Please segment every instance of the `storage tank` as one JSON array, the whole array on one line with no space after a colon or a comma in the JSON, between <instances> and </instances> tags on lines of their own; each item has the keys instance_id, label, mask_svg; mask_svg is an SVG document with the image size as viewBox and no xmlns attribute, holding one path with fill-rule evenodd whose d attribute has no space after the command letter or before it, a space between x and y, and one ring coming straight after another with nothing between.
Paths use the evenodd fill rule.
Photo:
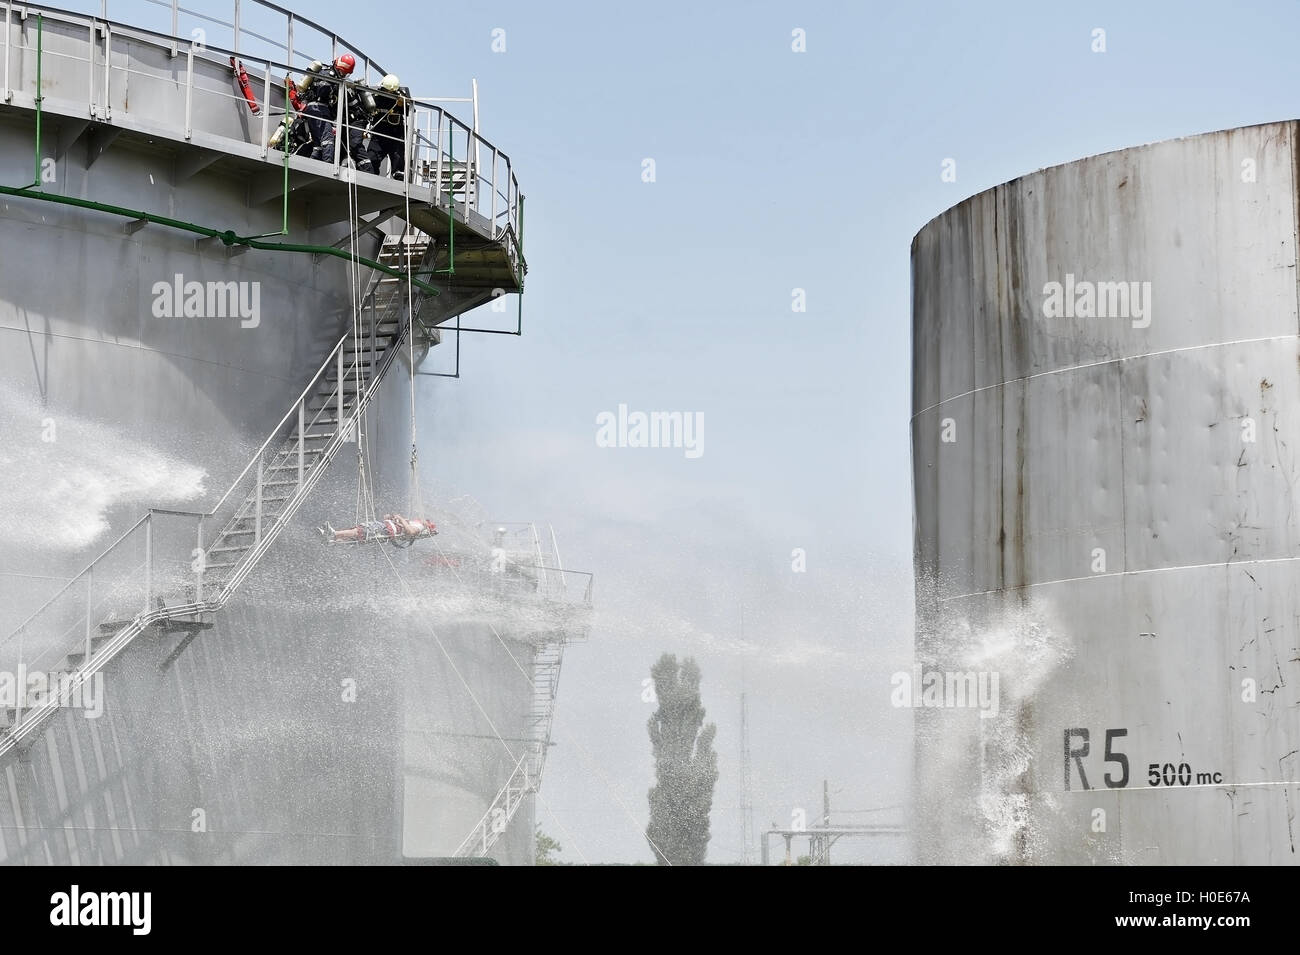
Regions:
<instances>
[{"instance_id":1,"label":"storage tank","mask_svg":"<svg viewBox=\"0 0 1300 955\"><path fill-rule=\"evenodd\" d=\"M352 523L363 486L381 512L411 504L412 415L426 417L425 391L410 378L448 320L501 294L523 291L522 197L508 156L435 103L414 108L405 181L353 171L347 162L285 155L265 145L286 109L284 75L301 80L311 59L355 51L358 79L376 85L385 71L343 38L273 3L233 0L146 5L95 1L88 10L29 4L0 6L4 90L0 123L0 361L3 479L23 511L6 514L0 561L0 863L395 863L462 854L530 864L533 854L532 799L548 739L562 627L545 628L519 611L549 596L534 578L528 593L466 604L453 593L492 559L488 541L469 534L406 550L323 548L316 525ZM15 704L12 677L38 669L103 677L102 713L66 704L35 726L35 703ZM179 304L188 286L257 289L256 313L187 313ZM245 66L258 111L251 109L231 66ZM32 520L52 494L61 495L47 524ZM417 259L404 262L404 236L419 239Z\"/></svg>"},{"instance_id":2,"label":"storage tank","mask_svg":"<svg viewBox=\"0 0 1300 955\"><path fill-rule=\"evenodd\" d=\"M907 699L916 708L915 777L919 859L930 862L1294 864L1300 769L1300 517L1296 504L1300 441L1300 343L1297 339L1297 127L1290 121L1217 132L1113 152L1032 173L969 198L928 223L913 240L913 417L917 661Z\"/></svg>"}]
</instances>

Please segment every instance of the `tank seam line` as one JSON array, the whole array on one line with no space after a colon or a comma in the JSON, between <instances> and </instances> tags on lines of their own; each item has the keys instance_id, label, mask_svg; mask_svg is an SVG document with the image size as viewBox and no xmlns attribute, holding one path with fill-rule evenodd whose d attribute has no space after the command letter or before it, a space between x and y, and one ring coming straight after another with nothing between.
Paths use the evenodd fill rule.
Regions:
<instances>
[{"instance_id":1,"label":"tank seam line","mask_svg":"<svg viewBox=\"0 0 1300 955\"><path fill-rule=\"evenodd\" d=\"M1008 590L1022 589L1091 580L1175 571L1216 568L1221 567L1226 568L1242 565L1250 565L1282 563L1300 560L1300 556L1265 558L1186 565L1176 565L1094 574L1040 581L1003 588L959 594L940 598L941 602L995 594Z\"/></svg>"},{"instance_id":2,"label":"tank seam line","mask_svg":"<svg viewBox=\"0 0 1300 955\"><path fill-rule=\"evenodd\" d=\"M49 331L35 333L43 337L47 335L51 337L140 350L167 357L207 364L249 374L259 375L279 381L288 382L294 380L273 375L266 375L244 367L213 361L179 353L174 353L140 344L93 338ZM0 330L11 330L25 335L33 330L7 325L0 325Z\"/></svg>"},{"instance_id":3,"label":"tank seam line","mask_svg":"<svg viewBox=\"0 0 1300 955\"><path fill-rule=\"evenodd\" d=\"M1238 345L1279 341L1300 338L1298 332L1289 334L1185 346L1108 359L1040 372L984 386L944 398L937 402L913 414L910 421L933 410L944 404L983 392L1044 377L1140 359L1197 350Z\"/></svg>"}]
</instances>

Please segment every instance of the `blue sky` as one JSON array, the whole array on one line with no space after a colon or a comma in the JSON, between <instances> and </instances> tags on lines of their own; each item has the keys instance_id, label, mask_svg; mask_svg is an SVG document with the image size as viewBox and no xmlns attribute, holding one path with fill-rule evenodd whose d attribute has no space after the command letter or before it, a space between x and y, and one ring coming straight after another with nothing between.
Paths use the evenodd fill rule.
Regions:
<instances>
[{"instance_id":1,"label":"blue sky","mask_svg":"<svg viewBox=\"0 0 1300 955\"><path fill-rule=\"evenodd\" d=\"M527 203L525 337L466 336L460 381L424 379L421 467L446 495L470 494L497 516L553 522L569 565L595 570L601 622L591 641L569 652L539 821L565 845L564 859L617 862L651 858L641 834L651 770L640 683L663 650L699 659L721 759L710 860L739 859L738 724L742 669L749 700L758 828L819 805L822 777L831 779L833 805L854 810L907 804L911 717L888 706L889 673L910 667L911 572L909 244L921 225L965 197L1037 168L1139 143L1293 117L1299 6L1281 3L749 3L618 5L584 2L435 5L406 0L373 5L317 0L303 12L379 58L420 94L467 95L471 76L479 79L482 133L512 157ZM704 456L690 461L680 451L597 448L595 417L618 406L703 413ZM845 848L845 857L900 859L899 848ZM790 551L807 550L807 573L791 573ZM807 312L791 312L793 289L806 290ZM791 51L793 29L806 30L807 52ZM656 182L641 181L643 159L656 161ZM941 181L941 163L956 160L956 182ZM506 52L492 52L493 29L505 29ZM1092 52L1094 28L1105 29L1106 52ZM426 366L447 367L450 348Z\"/></svg>"},{"instance_id":2,"label":"blue sky","mask_svg":"<svg viewBox=\"0 0 1300 955\"><path fill-rule=\"evenodd\" d=\"M601 623L591 641L569 651L540 819L575 861L650 859L640 832L651 771L640 682L661 650L697 656L704 672L706 706L719 725L720 775L710 859L739 859L738 724L742 666L749 700L757 825L788 824L795 808L816 811L823 776L831 779L833 806L854 810L907 804L911 718L887 705L889 673L910 666L911 569L909 244L920 226L964 197L1037 168L1139 143L1294 116L1294 54L1283 45L1300 31L1294 5L957 3L759 3L626 5L501 3L438 9L394 0L391 19L321 0L311 14L380 56L413 87L459 95L478 77L483 132L513 157L528 204L524 339L466 338L461 382L427 380L434 477L446 488L475 496L492 511L554 522L569 564L596 570ZM595 415L618 407L704 412L704 455L695 461L669 450L596 448ZM844 858L900 859L899 846L844 847ZM790 572L793 547L807 549L808 573ZM807 313L791 312L792 289L806 289ZM506 30L506 53L491 52L491 30ZM793 29L806 30L807 53L791 52ZM657 182L641 182L641 161L655 159ZM957 182L940 181L945 158L957 160ZM889 812L842 816L842 822L894 818ZM1106 53L1091 52L1096 27L1106 30Z\"/></svg>"}]
</instances>

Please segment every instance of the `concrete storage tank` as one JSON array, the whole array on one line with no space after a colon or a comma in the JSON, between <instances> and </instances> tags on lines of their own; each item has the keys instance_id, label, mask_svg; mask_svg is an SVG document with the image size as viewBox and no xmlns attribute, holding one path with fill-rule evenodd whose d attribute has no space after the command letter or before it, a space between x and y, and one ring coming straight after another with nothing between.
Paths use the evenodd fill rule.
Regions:
<instances>
[{"instance_id":1,"label":"concrete storage tank","mask_svg":"<svg viewBox=\"0 0 1300 955\"><path fill-rule=\"evenodd\" d=\"M1297 123L1284 122L1219 132L1105 154L1037 172L971 197L924 226L913 241L913 447L917 629L916 719L915 774L919 859L930 861L1294 864L1300 791L1300 539L1300 331L1297 289Z\"/></svg>"},{"instance_id":2,"label":"concrete storage tank","mask_svg":"<svg viewBox=\"0 0 1300 955\"><path fill-rule=\"evenodd\" d=\"M405 182L353 172L345 163L285 155L263 146L285 108L284 75L300 78L311 59L355 51L358 79L376 85L385 71L342 38L274 4L245 0L147 4L93 1L84 12L25 3L0 5L0 184L0 371L5 485L67 482L69 497L84 493L81 476L111 484L127 466L148 472L164 450L207 472L201 498L113 498L102 515L72 498L66 508L107 522L80 547L51 534L23 534L31 515L6 515L0 563L0 863L395 862L456 854L532 862L532 800L545 756L562 642L583 628L567 615L534 621L520 608L584 603L528 528L516 534L510 566L547 565L506 583L487 541L463 537L459 550L430 567L423 551L341 553L321 546L312 526L358 511L357 435L363 422L369 477L379 507L406 506L412 448L410 375L453 315L523 286L522 199L509 157L434 103L415 106ZM103 714L93 720L39 692L15 700L13 676L38 671L104 681ZM258 288L258 315L184 311L171 283ZM477 574L495 597L463 606L445 596ZM229 57L242 57L261 111L253 114L237 88Z\"/></svg>"}]
</instances>

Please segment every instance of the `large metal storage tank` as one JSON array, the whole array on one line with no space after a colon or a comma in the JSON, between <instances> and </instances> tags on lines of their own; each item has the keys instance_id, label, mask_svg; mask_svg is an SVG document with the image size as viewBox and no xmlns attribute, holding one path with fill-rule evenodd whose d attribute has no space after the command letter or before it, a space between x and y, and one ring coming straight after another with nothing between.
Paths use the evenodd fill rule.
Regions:
<instances>
[{"instance_id":1,"label":"large metal storage tank","mask_svg":"<svg viewBox=\"0 0 1300 955\"><path fill-rule=\"evenodd\" d=\"M349 263L335 257L239 248L162 225L52 201L49 197L91 200L253 236L278 237L283 215L283 161L261 149L270 117L252 117L238 93L215 27L205 49L182 20L174 36L53 7L0 7L0 57L5 63L0 111L0 183L17 188L32 181L39 157L44 198L8 193L0 200L0 480L34 492L43 481L84 495L82 475L110 485L125 463L146 471L164 453L205 473L201 495L168 502L142 492L104 507L105 529L75 547L49 535L0 534L0 679L31 659L14 630L152 505L206 509L220 496L304 387L351 321ZM515 766L496 730L512 740L528 734L535 690L526 676L536 641L506 620L447 609L419 551L391 557L421 602L406 601L385 553L349 554L320 546L312 525L353 515L357 493L355 454L329 473L237 595L200 634L149 630L108 664L103 719L62 711L23 750L0 754L0 865L64 863L391 863L451 854L474 829ZM431 326L492 297L487 275L517 223L519 192L511 180L503 198L481 184L474 205L412 184L412 217L425 229L456 215L456 277L418 315ZM411 445L408 367L399 363L369 405L371 470L378 501L406 501ZM348 248L347 186L325 164L289 159L288 242ZM188 280L258 283L262 315L254 327L215 318L159 318L150 312L154 282L181 274ZM356 240L362 256L374 256L384 232L401 233L402 185L360 176L355 202L372 221ZM245 28L263 31L274 13L296 66L343 41L275 6L244 0ZM531 863L533 855L532 806L527 804L491 852L502 863ZM109 578L96 580L86 630L120 615ZM507 158L481 146L503 183L512 175ZM29 527L33 508L4 516L9 531ZM190 543L151 559L188 563ZM141 15L144 5L113 3L110 15ZM46 421L58 424L59 443L42 443ZM199 5L230 22L228 3ZM42 111L40 155L35 152L37 95ZM342 698L342 681L356 683L355 702ZM261 95L275 66L255 73ZM73 459L78 475L46 462ZM69 499L74 513L96 510Z\"/></svg>"},{"instance_id":2,"label":"large metal storage tank","mask_svg":"<svg viewBox=\"0 0 1300 955\"><path fill-rule=\"evenodd\" d=\"M927 224L913 240L913 443L918 686L941 687L915 711L918 856L933 861L1294 864L1300 779L1300 511L1300 343L1297 339L1297 126L1291 121L1224 131L1105 154L1034 173L973 196ZM998 703L981 706L955 692L995 678Z\"/></svg>"}]
</instances>

